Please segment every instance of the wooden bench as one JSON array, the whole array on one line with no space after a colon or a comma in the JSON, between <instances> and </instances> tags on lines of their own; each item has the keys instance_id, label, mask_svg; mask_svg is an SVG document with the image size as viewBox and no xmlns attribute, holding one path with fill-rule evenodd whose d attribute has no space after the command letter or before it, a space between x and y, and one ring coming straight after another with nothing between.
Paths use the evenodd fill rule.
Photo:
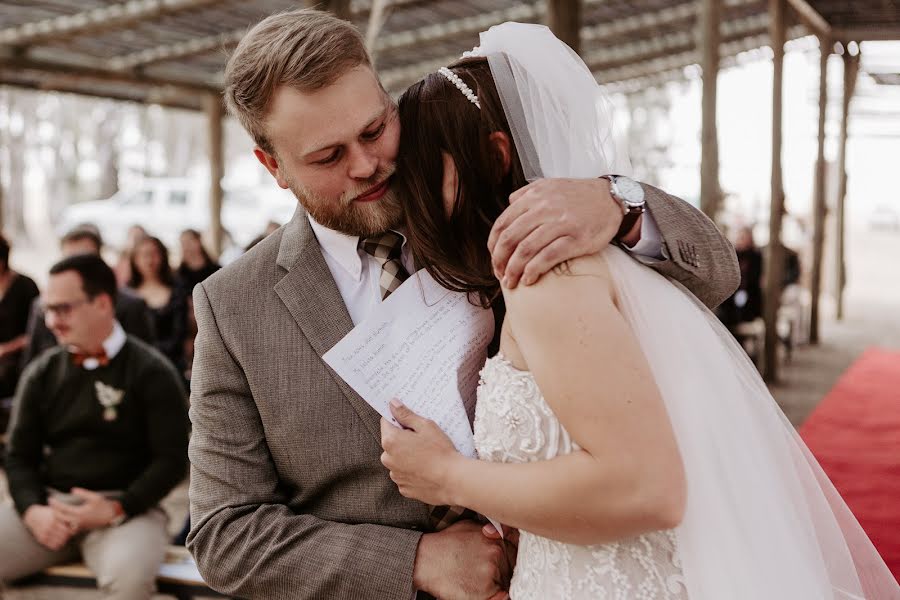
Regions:
<instances>
[{"instance_id":1,"label":"wooden bench","mask_svg":"<svg viewBox=\"0 0 900 600\"><path fill-rule=\"evenodd\" d=\"M163 564L160 567L157 577L158 593L175 596L178 600L191 600L196 597L224 597L223 595L209 588L203 580L190 553L182 546L168 546ZM87 588L96 587L96 580L93 573L83 564L76 563L51 567L34 579L34 583L42 585Z\"/></svg>"}]
</instances>

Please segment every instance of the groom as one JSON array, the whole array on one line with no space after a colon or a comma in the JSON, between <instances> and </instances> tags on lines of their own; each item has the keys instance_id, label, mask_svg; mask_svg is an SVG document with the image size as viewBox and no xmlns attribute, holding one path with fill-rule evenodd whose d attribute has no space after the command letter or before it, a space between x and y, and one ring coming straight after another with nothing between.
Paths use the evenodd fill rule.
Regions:
<instances>
[{"instance_id":1,"label":"groom","mask_svg":"<svg viewBox=\"0 0 900 600\"><path fill-rule=\"evenodd\" d=\"M502 543L484 536L478 523L463 519L447 526L453 513L401 497L380 461L380 416L323 362L320 357L368 315L395 286L387 266L401 264L410 272L414 265L401 235L388 231L400 224L401 210L389 187L398 150L399 129L395 106L374 74L361 37L351 25L325 13L305 9L271 16L245 35L226 66L226 102L254 139L256 155L282 188L291 188L301 204L292 220L237 261L194 288L198 329L192 386L191 495L192 530L187 542L207 583L221 592L246 598L411 599L417 591L445 599L501 596L511 574ZM499 273L513 281L532 278L565 259L601 249L612 240L624 218L606 180L544 180L519 191L492 238ZM667 275L681 281L710 306L732 293L739 278L733 250L708 219L683 202L644 185L649 212L618 240Z\"/></svg>"}]
</instances>

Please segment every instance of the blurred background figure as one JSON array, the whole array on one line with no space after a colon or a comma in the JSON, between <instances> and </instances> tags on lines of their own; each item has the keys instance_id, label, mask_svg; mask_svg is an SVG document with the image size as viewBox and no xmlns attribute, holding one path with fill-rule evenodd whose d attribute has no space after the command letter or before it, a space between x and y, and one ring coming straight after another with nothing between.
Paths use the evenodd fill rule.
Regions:
<instances>
[{"instance_id":1,"label":"blurred background figure","mask_svg":"<svg viewBox=\"0 0 900 600\"><path fill-rule=\"evenodd\" d=\"M150 600L159 567L165 556L167 517L158 504L184 478L187 468L188 423L184 389L176 373L163 357L125 332L115 318L116 283L113 271L98 255L80 254L64 259L51 268L44 298L47 324L63 345L44 354L25 371L15 397L16 406L10 430L6 472L13 503L0 503L0 582L6 583L41 572L49 566L84 559L94 573L102 597L108 600Z\"/></svg>"},{"instance_id":2,"label":"blurred background figure","mask_svg":"<svg viewBox=\"0 0 900 600\"><path fill-rule=\"evenodd\" d=\"M762 316L762 286L763 258L761 250L755 245L751 226L742 226L737 229L733 241L737 255L741 273L740 285L733 295L722 304L717 311L720 320L731 329L739 323L752 321Z\"/></svg>"},{"instance_id":3,"label":"blurred background figure","mask_svg":"<svg viewBox=\"0 0 900 600\"><path fill-rule=\"evenodd\" d=\"M180 373L184 373L186 367L184 352L184 345L187 329L187 310L186 299L187 291L183 283L177 280L169 261L169 253L166 247L158 238L150 236L138 240L131 257L130 265L131 275L127 285L145 301L151 313L156 335L156 347L173 363Z\"/></svg>"},{"instance_id":4,"label":"blurred background figure","mask_svg":"<svg viewBox=\"0 0 900 600\"><path fill-rule=\"evenodd\" d=\"M186 300L187 329L184 342L184 377L189 383L191 376L191 368L193 361L194 341L197 331L196 321L194 315L192 293L195 285L201 282L222 267L211 258L202 241L202 236L197 230L187 229L181 233L180 239L182 259L177 271L177 278L186 292Z\"/></svg>"},{"instance_id":5,"label":"blurred background figure","mask_svg":"<svg viewBox=\"0 0 900 600\"><path fill-rule=\"evenodd\" d=\"M185 286L189 295L196 284L201 282L222 267L211 258L203 244L201 233L193 229L187 229L180 234L181 262L177 270L177 275Z\"/></svg>"},{"instance_id":6,"label":"blurred background figure","mask_svg":"<svg viewBox=\"0 0 900 600\"><path fill-rule=\"evenodd\" d=\"M148 237L147 231L140 224L135 224L129 227L125 245L121 250L114 268L118 284L120 288L127 286L131 276L131 257L135 247L141 239Z\"/></svg>"},{"instance_id":7,"label":"blurred background figure","mask_svg":"<svg viewBox=\"0 0 900 600\"><path fill-rule=\"evenodd\" d=\"M278 222L274 221L269 221L266 226L262 233L260 234L248 243L244 250L245 252L248 251L264 239L273 233L281 226Z\"/></svg>"},{"instance_id":8,"label":"blurred background figure","mask_svg":"<svg viewBox=\"0 0 900 600\"><path fill-rule=\"evenodd\" d=\"M147 304L131 290L120 287L115 300L116 317L126 333L131 334L148 343L154 344L156 340L155 326ZM21 357L22 368L44 351L57 345L57 339L46 325L39 299L35 299L32 303L30 316L28 320L26 345ZM89 224L82 224L65 234L60 241L60 248L63 259L81 254L102 255L103 241L96 229Z\"/></svg>"},{"instance_id":9,"label":"blurred background figure","mask_svg":"<svg viewBox=\"0 0 900 600\"><path fill-rule=\"evenodd\" d=\"M31 304L39 295L38 287L32 279L10 268L9 259L11 246L5 237L0 236L0 431L5 430L9 415L10 398L14 393L20 374L20 361L22 352L27 344L27 326Z\"/></svg>"}]
</instances>

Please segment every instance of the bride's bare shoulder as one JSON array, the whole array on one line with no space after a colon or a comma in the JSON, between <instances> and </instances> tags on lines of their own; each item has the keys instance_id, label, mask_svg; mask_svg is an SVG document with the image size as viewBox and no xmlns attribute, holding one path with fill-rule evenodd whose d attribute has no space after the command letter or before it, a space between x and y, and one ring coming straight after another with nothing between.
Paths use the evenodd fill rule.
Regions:
<instances>
[{"instance_id":1,"label":"bride's bare shoulder","mask_svg":"<svg viewBox=\"0 0 900 600\"><path fill-rule=\"evenodd\" d=\"M611 295L613 289L609 267L603 253L585 256L570 260L556 266L530 286L519 285L514 289L503 288L503 294L507 303L520 304L540 303L552 298L558 300L562 297L585 294L593 296L606 292Z\"/></svg>"}]
</instances>

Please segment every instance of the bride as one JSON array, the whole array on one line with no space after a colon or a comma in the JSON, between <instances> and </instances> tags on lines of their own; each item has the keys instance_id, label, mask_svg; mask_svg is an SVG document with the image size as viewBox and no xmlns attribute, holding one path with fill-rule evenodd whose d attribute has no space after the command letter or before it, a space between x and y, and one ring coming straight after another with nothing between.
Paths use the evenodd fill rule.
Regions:
<instances>
[{"instance_id":1,"label":"bride","mask_svg":"<svg viewBox=\"0 0 900 600\"><path fill-rule=\"evenodd\" d=\"M400 100L403 151L398 167L414 256L438 282L504 314L498 354L488 359L481 373L474 429L479 461L461 456L438 427L396 402L392 409L405 430L383 424L383 461L403 494L433 505L462 505L520 530L518 561L509 592L513 600L566 598L730 600L897 599L900 589L849 510L779 409L746 356L720 324L689 292L613 248L559 265L533 286L507 289L492 275L488 232L513 191L540 177L589 177L629 171L626 157L613 141L608 104L585 64L543 26L506 23L481 34L481 46L453 66L430 75L410 88Z\"/></svg>"}]
</instances>

